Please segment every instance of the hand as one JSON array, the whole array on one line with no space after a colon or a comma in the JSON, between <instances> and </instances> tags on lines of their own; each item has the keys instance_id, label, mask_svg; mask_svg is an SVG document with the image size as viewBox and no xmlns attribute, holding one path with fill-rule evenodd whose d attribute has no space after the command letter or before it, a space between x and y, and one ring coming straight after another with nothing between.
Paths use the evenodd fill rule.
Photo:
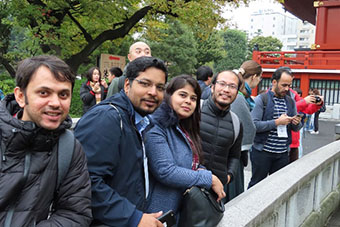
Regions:
<instances>
[{"instance_id":1,"label":"hand","mask_svg":"<svg viewBox=\"0 0 340 227\"><path fill-rule=\"evenodd\" d=\"M295 115L292 119L292 124L297 125L299 124L302 118L301 116L297 115Z\"/></svg>"},{"instance_id":2,"label":"hand","mask_svg":"<svg viewBox=\"0 0 340 227\"><path fill-rule=\"evenodd\" d=\"M138 227L163 227L163 225L157 218L161 216L164 213L161 211L157 213L149 213L151 214L144 213L138 225Z\"/></svg>"},{"instance_id":3,"label":"hand","mask_svg":"<svg viewBox=\"0 0 340 227\"><path fill-rule=\"evenodd\" d=\"M290 117L286 114L282 114L279 118L275 120L275 124L278 125L289 125L287 124L291 123L292 119L292 117Z\"/></svg>"},{"instance_id":4,"label":"hand","mask_svg":"<svg viewBox=\"0 0 340 227\"><path fill-rule=\"evenodd\" d=\"M100 85L98 81L96 84L95 82L95 85L93 87L93 91L96 93L100 93L101 91Z\"/></svg>"},{"instance_id":5,"label":"hand","mask_svg":"<svg viewBox=\"0 0 340 227\"><path fill-rule=\"evenodd\" d=\"M305 97L304 100L305 100L307 104L314 104L316 100L314 95L309 95Z\"/></svg>"},{"instance_id":6,"label":"hand","mask_svg":"<svg viewBox=\"0 0 340 227\"><path fill-rule=\"evenodd\" d=\"M218 197L217 200L218 202L227 195L225 194L223 185L219 179L214 175L212 175L212 187L211 185L212 190L216 193Z\"/></svg>"}]
</instances>

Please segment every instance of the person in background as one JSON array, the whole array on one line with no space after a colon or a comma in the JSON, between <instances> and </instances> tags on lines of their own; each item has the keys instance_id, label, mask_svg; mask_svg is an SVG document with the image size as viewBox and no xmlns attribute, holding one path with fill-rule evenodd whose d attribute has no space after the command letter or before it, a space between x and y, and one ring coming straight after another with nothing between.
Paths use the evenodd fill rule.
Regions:
<instances>
[{"instance_id":1,"label":"person in background","mask_svg":"<svg viewBox=\"0 0 340 227\"><path fill-rule=\"evenodd\" d=\"M58 171L59 152L71 152L57 148L60 138L64 135L65 131L71 127L72 121L68 114L70 106L75 77L70 68L65 62L54 56L36 56L24 60L19 63L16 73L16 86L13 94L8 94L0 104L0 152L1 156L0 165L0 226L26 227L30 226L81 226L86 227L90 225L92 217L91 210L91 185L85 155L79 142L75 139L72 158L63 178L59 180L60 172Z\"/></svg>"},{"instance_id":2,"label":"person in background","mask_svg":"<svg viewBox=\"0 0 340 227\"><path fill-rule=\"evenodd\" d=\"M256 130L255 126L250 114L251 110L254 108L255 104L254 100L251 97L252 90L259 84L262 78L262 67L256 62L252 60L249 60L244 62L238 70L239 78L242 78L244 83L241 86L237 96L235 100L231 105L231 109L239 118L242 123L243 127L243 134L241 150L241 156L239 168L233 182L227 185L230 199L231 199L242 193L244 190L244 167L246 167L248 163L248 152L251 148L255 136Z\"/></svg>"},{"instance_id":3,"label":"person in background","mask_svg":"<svg viewBox=\"0 0 340 227\"><path fill-rule=\"evenodd\" d=\"M297 113L302 114L303 114L303 119L302 117L303 121L306 115L307 114L311 114L310 115L316 112L321 108L323 101L323 99L316 103L316 99L314 95L309 95L304 98L301 97L302 93L302 91L298 88L294 90L290 88L290 92L289 95L294 99L296 103ZM289 157L289 159L290 163L296 160L300 157L302 156L302 148L300 152L299 148L302 141L300 139L301 130L302 132L304 130L302 129L298 132L294 132L296 131L292 130L292 142L290 146ZM302 120L302 124L303 126L303 122Z\"/></svg>"},{"instance_id":4,"label":"person in background","mask_svg":"<svg viewBox=\"0 0 340 227\"><path fill-rule=\"evenodd\" d=\"M180 208L182 196L185 190L193 186L197 186L213 190L217 195L220 201L225 195L222 184L218 178L209 171L200 166L202 159L202 151L199 133L200 105L200 100L201 90L196 80L188 75L180 75L172 79L167 87L164 100L160 107L155 112L152 116L155 121L155 126L145 134L147 155L149 160L151 175L151 194L150 201L147 212L155 212L161 210L165 212L172 209L176 215Z\"/></svg>"},{"instance_id":5,"label":"person in background","mask_svg":"<svg viewBox=\"0 0 340 227\"><path fill-rule=\"evenodd\" d=\"M237 174L240 163L241 147L243 132L241 122L235 113L232 113L230 106L236 98L239 89L242 83L241 80L235 72L229 70L223 71L213 77L211 89L211 96L206 100L204 100L201 109L201 124L200 133L202 140L202 146L204 154L205 165L207 169L212 171L221 181L224 186L228 188L227 184L231 183ZM228 202L234 195L227 191L224 203ZM236 133L234 128L239 128L238 135ZM233 115L238 119L234 119L232 115Z\"/></svg>"},{"instance_id":6,"label":"person in background","mask_svg":"<svg viewBox=\"0 0 340 227\"><path fill-rule=\"evenodd\" d=\"M101 76L101 72L99 68L97 67L93 67L91 68L90 68L86 76L87 77L87 81L83 83L80 89L80 96L83 103L83 114L84 114L93 106L97 104L106 98L107 90L108 86L106 82Z\"/></svg>"},{"instance_id":7,"label":"person in background","mask_svg":"<svg viewBox=\"0 0 340 227\"><path fill-rule=\"evenodd\" d=\"M325 112L325 105L323 101L323 97L320 94L319 90L315 88L314 90L313 88L313 94L316 100L315 102L317 106L318 105L320 106L319 110L314 113L314 130L309 133L314 134L319 134L319 118L320 112Z\"/></svg>"},{"instance_id":8,"label":"person in background","mask_svg":"<svg viewBox=\"0 0 340 227\"><path fill-rule=\"evenodd\" d=\"M132 44L129 49L129 53L127 57L128 57L129 62L131 62L137 58L144 56L151 56L151 50L149 46L144 42L139 41ZM119 92L124 86L124 82L126 78L125 75L125 69L124 70L123 76L113 79L109 87L107 97L108 98L113 95ZM125 67L126 69L128 65Z\"/></svg>"},{"instance_id":9,"label":"person in background","mask_svg":"<svg viewBox=\"0 0 340 227\"><path fill-rule=\"evenodd\" d=\"M81 142L88 159L88 165L92 186L92 202L93 226L129 226L150 227L163 226L157 219L162 213L145 213L146 206L150 195L149 188L149 180L148 161L144 147L144 133L153 125L148 115L153 113L162 102L167 78L167 70L163 61L152 57L140 57L131 62L127 67L124 89L90 109L78 122L75 128L75 134L77 138Z\"/></svg>"},{"instance_id":10,"label":"person in background","mask_svg":"<svg viewBox=\"0 0 340 227\"><path fill-rule=\"evenodd\" d=\"M0 100L4 99L5 97L5 96L2 90L0 88Z\"/></svg>"},{"instance_id":11,"label":"person in background","mask_svg":"<svg viewBox=\"0 0 340 227\"><path fill-rule=\"evenodd\" d=\"M307 114L306 117L306 123L304 129L304 130L309 132L313 131L314 127L313 124L314 118L313 114ZM308 94L308 96L313 96L313 90L311 89L309 89Z\"/></svg>"},{"instance_id":12,"label":"person in background","mask_svg":"<svg viewBox=\"0 0 340 227\"><path fill-rule=\"evenodd\" d=\"M293 80L293 75L291 69L287 67L280 67L272 74L272 88L265 93L257 96L255 99L255 106L251 114L253 120L256 127L256 133L253 145L250 153L250 157L252 166L252 176L248 186L249 188L256 184L271 174L289 164L289 146L291 143L291 130L298 131L302 127L301 120L301 116L297 115L295 100L288 94Z\"/></svg>"},{"instance_id":13,"label":"person in background","mask_svg":"<svg viewBox=\"0 0 340 227\"><path fill-rule=\"evenodd\" d=\"M200 86L202 92L201 99L205 100L206 98L207 100L211 93L211 91L210 87L212 76L213 78L213 73L212 69L208 66L201 66L197 69L196 76L197 80Z\"/></svg>"},{"instance_id":14,"label":"person in background","mask_svg":"<svg viewBox=\"0 0 340 227\"><path fill-rule=\"evenodd\" d=\"M108 85L109 87L111 83L114 78L118 78L122 76L123 72L122 71L119 67L111 67L108 72L108 78L107 76L108 81Z\"/></svg>"}]
</instances>

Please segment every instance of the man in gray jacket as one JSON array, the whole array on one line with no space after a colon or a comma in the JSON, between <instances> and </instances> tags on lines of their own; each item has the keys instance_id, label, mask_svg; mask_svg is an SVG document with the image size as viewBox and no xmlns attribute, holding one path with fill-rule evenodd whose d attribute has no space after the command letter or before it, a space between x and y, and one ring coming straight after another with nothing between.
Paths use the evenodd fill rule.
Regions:
<instances>
[{"instance_id":1,"label":"man in gray jacket","mask_svg":"<svg viewBox=\"0 0 340 227\"><path fill-rule=\"evenodd\" d=\"M256 184L271 174L286 166L289 162L289 158L288 154L291 141L291 130L298 131L302 127L301 120L301 116L297 115L296 104L294 100L288 94L293 80L293 76L289 67L280 67L273 73L272 80L272 88L265 93L257 96L255 99L255 106L251 114L251 115L256 127L256 134L250 155L252 166L252 177L248 187L249 188Z\"/></svg>"}]
</instances>

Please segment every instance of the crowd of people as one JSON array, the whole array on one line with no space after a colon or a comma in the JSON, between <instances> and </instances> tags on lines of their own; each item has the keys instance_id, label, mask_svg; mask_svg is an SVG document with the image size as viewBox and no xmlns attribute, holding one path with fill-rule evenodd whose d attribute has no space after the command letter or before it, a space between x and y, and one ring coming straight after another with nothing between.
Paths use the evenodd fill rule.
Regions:
<instances>
[{"instance_id":1,"label":"crowd of people","mask_svg":"<svg viewBox=\"0 0 340 227\"><path fill-rule=\"evenodd\" d=\"M252 166L252 175L248 188L297 159L299 153L298 146L304 115L316 113L324 106L323 97L315 93L304 98L291 88L293 77L292 71L287 67L278 68L273 74L271 87L253 100L252 91L262 80L262 67L253 60L246 61L236 70L225 70L214 74L210 67L202 66L197 69L197 79L190 75L176 75L169 82L167 67L163 61L151 56L151 48L145 42L138 42L131 45L128 56L129 62L124 70L111 68L106 81L98 67L91 67L80 90L84 113L74 129L74 134L69 131L73 121L68 115L73 91L75 77L66 63L54 56L39 56L26 59L19 64L16 76L16 87L13 94L6 95L0 106L1 145L0 150L0 226L17 226L164 226L158 218L164 213L172 209L178 225L181 217L182 196L187 189L195 186L209 190L216 195L217 200L226 203L244 191L243 168L248 165L249 154ZM65 148L62 143L72 144L71 149ZM70 151L69 159L62 155Z\"/></svg>"}]
</instances>

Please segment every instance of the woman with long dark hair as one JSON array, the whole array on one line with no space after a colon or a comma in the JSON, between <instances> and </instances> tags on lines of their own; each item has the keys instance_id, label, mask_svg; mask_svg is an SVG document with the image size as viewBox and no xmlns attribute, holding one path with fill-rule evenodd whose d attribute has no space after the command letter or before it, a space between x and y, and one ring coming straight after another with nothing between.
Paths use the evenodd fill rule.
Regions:
<instances>
[{"instance_id":1,"label":"woman with long dark hair","mask_svg":"<svg viewBox=\"0 0 340 227\"><path fill-rule=\"evenodd\" d=\"M182 196L185 190L193 186L197 186L213 190L217 195L220 201L225 195L222 184L217 177L200 165L202 162L202 153L199 121L200 123L200 104L201 90L196 80L188 75L181 75L172 79L167 87L163 103L161 105L152 116L156 125L145 134L145 143L151 175L150 180L150 196L147 212L157 212L161 210L165 212L172 210L177 213L180 206Z\"/></svg>"},{"instance_id":2,"label":"woman with long dark hair","mask_svg":"<svg viewBox=\"0 0 340 227\"><path fill-rule=\"evenodd\" d=\"M106 98L108 86L104 78L102 78L100 69L97 67L94 67L90 68L86 76L88 80L82 84L81 88L80 89L80 96L83 103L83 114L85 114L90 108Z\"/></svg>"}]
</instances>

